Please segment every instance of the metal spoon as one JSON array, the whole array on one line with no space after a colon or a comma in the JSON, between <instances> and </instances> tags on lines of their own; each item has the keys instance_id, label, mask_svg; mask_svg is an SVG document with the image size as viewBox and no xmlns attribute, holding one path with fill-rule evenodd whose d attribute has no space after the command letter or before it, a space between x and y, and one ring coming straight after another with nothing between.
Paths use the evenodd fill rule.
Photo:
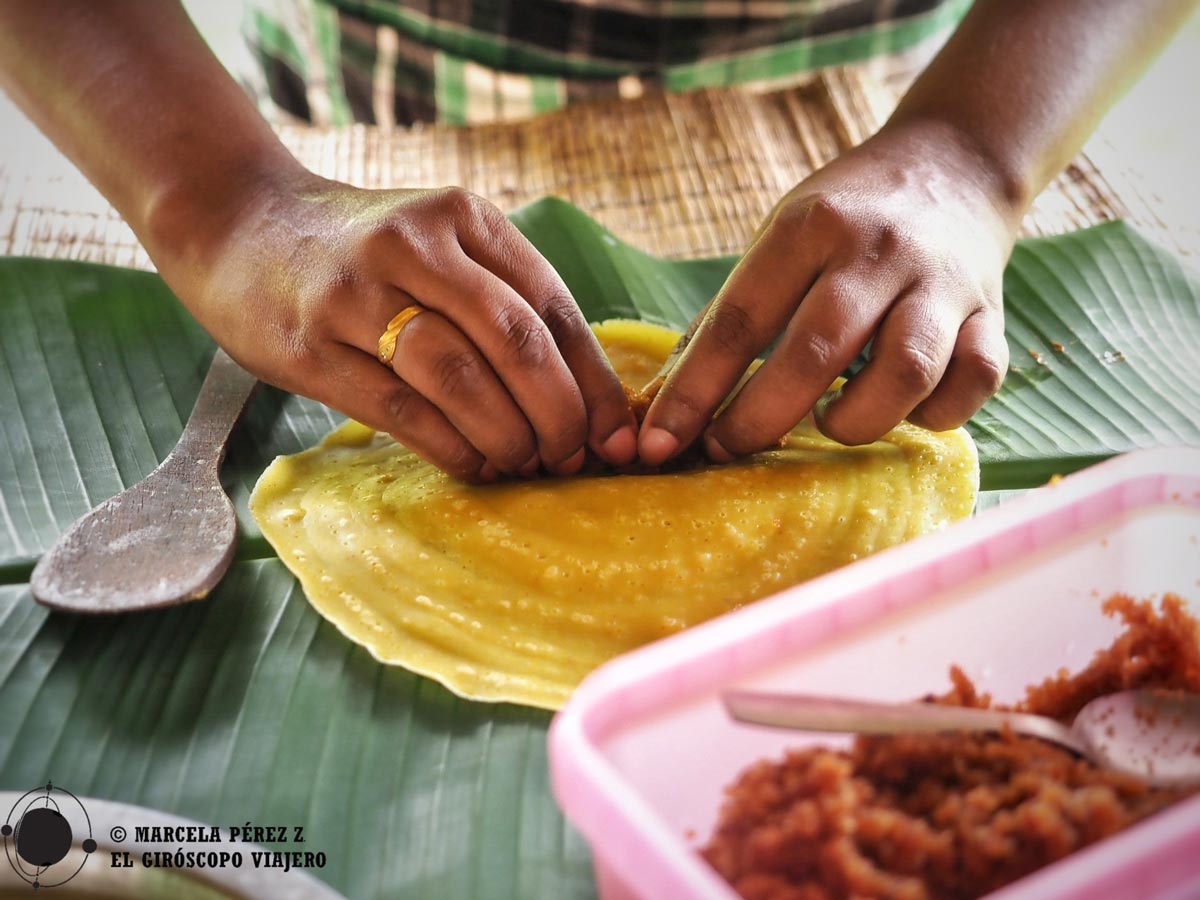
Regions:
<instances>
[{"instance_id":1,"label":"metal spoon","mask_svg":"<svg viewBox=\"0 0 1200 900\"><path fill-rule=\"evenodd\" d=\"M146 479L103 503L75 522L39 561L30 579L34 598L55 609L83 613L118 613L164 606L205 597L229 567L234 554L237 526L233 507L219 480L219 467L231 432L247 406L258 381L218 348L178 445Z\"/></svg>"},{"instance_id":2,"label":"metal spoon","mask_svg":"<svg viewBox=\"0 0 1200 900\"><path fill-rule=\"evenodd\" d=\"M973 731L997 732L1007 727L1014 732L1059 744L1099 765L1136 776L1158 787L1200 784L1200 694L1135 689L1102 696L1083 706L1069 727L1053 719L1037 715L924 703L883 703L812 696L736 691L723 694L724 707L732 718L747 723L810 731L881 735L886 734Z\"/></svg>"}]
</instances>

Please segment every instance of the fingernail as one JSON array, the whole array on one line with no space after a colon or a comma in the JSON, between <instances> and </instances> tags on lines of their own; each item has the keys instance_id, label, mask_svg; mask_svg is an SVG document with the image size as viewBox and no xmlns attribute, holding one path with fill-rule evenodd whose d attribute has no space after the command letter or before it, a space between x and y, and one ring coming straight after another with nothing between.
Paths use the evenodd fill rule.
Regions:
<instances>
[{"instance_id":1,"label":"fingernail","mask_svg":"<svg viewBox=\"0 0 1200 900\"><path fill-rule=\"evenodd\" d=\"M733 461L735 457L711 434L705 434L704 441L706 453L710 460L719 463L727 463Z\"/></svg>"},{"instance_id":2,"label":"fingernail","mask_svg":"<svg viewBox=\"0 0 1200 900\"><path fill-rule=\"evenodd\" d=\"M517 471L523 477L529 478L536 474L540 467L541 463L539 455L536 452L527 462L519 467Z\"/></svg>"},{"instance_id":3,"label":"fingernail","mask_svg":"<svg viewBox=\"0 0 1200 900\"><path fill-rule=\"evenodd\" d=\"M478 472L478 477L481 481L490 482L495 481L499 476L499 470L490 462L485 462Z\"/></svg>"},{"instance_id":4,"label":"fingernail","mask_svg":"<svg viewBox=\"0 0 1200 900\"><path fill-rule=\"evenodd\" d=\"M585 449L581 447L578 451L566 460L553 468L554 474L562 476L567 476L576 474L583 466L585 459Z\"/></svg>"},{"instance_id":5,"label":"fingernail","mask_svg":"<svg viewBox=\"0 0 1200 900\"><path fill-rule=\"evenodd\" d=\"M658 465L664 462L679 450L680 445L676 437L666 430L654 426L642 432L639 438L638 445L639 455L644 462L650 465Z\"/></svg>"},{"instance_id":6,"label":"fingernail","mask_svg":"<svg viewBox=\"0 0 1200 900\"><path fill-rule=\"evenodd\" d=\"M601 445L600 450L605 459L614 465L624 465L633 461L637 455L638 449L637 432L630 426L623 426L607 438Z\"/></svg>"}]
</instances>

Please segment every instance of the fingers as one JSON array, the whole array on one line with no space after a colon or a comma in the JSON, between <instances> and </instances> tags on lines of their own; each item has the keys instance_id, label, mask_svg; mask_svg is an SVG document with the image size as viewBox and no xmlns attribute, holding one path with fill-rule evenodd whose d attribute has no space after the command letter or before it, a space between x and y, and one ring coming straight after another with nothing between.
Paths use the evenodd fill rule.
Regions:
<instances>
[{"instance_id":1,"label":"fingers","mask_svg":"<svg viewBox=\"0 0 1200 900\"><path fill-rule=\"evenodd\" d=\"M909 414L908 419L919 426L936 431L953 429L965 423L1000 387L1007 369L1009 353L1003 330L1002 311L981 310L968 318L960 329L950 362L941 382L934 391Z\"/></svg>"},{"instance_id":2,"label":"fingers","mask_svg":"<svg viewBox=\"0 0 1200 900\"><path fill-rule=\"evenodd\" d=\"M772 446L807 414L837 376L847 368L876 330L896 289L885 271L862 276L845 269L821 275L801 304L778 345L766 361L738 392L734 399L705 432L705 447L710 458L722 462Z\"/></svg>"},{"instance_id":3,"label":"fingers","mask_svg":"<svg viewBox=\"0 0 1200 900\"><path fill-rule=\"evenodd\" d=\"M902 420L934 391L947 368L962 319L962 314L955 305L939 301L922 287L908 292L898 299L877 332L868 364L847 383L831 402L816 408L817 425L824 434L844 444L855 445L877 440Z\"/></svg>"},{"instance_id":4,"label":"fingers","mask_svg":"<svg viewBox=\"0 0 1200 900\"><path fill-rule=\"evenodd\" d=\"M539 456L547 469L559 475L575 474L583 464L589 424L582 396L546 325L509 285L462 254L456 259L447 257L441 270L423 283L420 301L452 322L481 353L534 429Z\"/></svg>"},{"instance_id":5,"label":"fingers","mask_svg":"<svg viewBox=\"0 0 1200 900\"><path fill-rule=\"evenodd\" d=\"M496 476L496 470L448 420L439 409L373 358L350 346L333 344L323 362L319 389L313 392L315 399L334 405L353 418L379 431L390 434L427 461L459 479L469 481L492 481Z\"/></svg>"},{"instance_id":6,"label":"fingers","mask_svg":"<svg viewBox=\"0 0 1200 900\"><path fill-rule=\"evenodd\" d=\"M515 280L523 270L528 280L540 256L512 238L512 227L492 205L458 188L420 195L420 214L442 224L425 232L422 241L410 246L414 254L392 257L390 271L394 284L449 320L479 350L533 428L541 461L555 474L572 474L582 468L585 444L589 438L589 411L580 388L549 327L564 331L566 342L577 341L582 317L567 310L569 295L560 282L549 292L538 297L549 323L504 279L468 255L469 246L478 258L498 261L496 266Z\"/></svg>"},{"instance_id":7,"label":"fingers","mask_svg":"<svg viewBox=\"0 0 1200 900\"><path fill-rule=\"evenodd\" d=\"M544 324L553 342L577 385L583 400L588 420L587 442L594 452L615 465L629 464L636 456L636 422L620 382L578 305L554 268L500 212L491 206L486 228L464 229L459 236L460 244L468 257L511 287L534 311Z\"/></svg>"},{"instance_id":8,"label":"fingers","mask_svg":"<svg viewBox=\"0 0 1200 900\"><path fill-rule=\"evenodd\" d=\"M426 310L408 321L397 336L391 366L394 374L439 409L448 422L500 473L531 475L540 467L536 439L528 422L479 350L451 323L434 310ZM406 307L417 304L405 291L383 290L363 301L362 312L340 326L349 344L365 353L375 354L379 335L392 317Z\"/></svg>"},{"instance_id":9,"label":"fingers","mask_svg":"<svg viewBox=\"0 0 1200 900\"><path fill-rule=\"evenodd\" d=\"M583 465L588 443L602 456L621 465L636 457L635 422L623 390L576 304L552 268L493 206L459 189L415 194L402 217L387 220L372 232L373 264L397 294L430 310L437 318L422 314L403 330L397 346L397 373L437 407L499 470L532 474L541 463L554 474L575 474ZM384 323L404 304L395 305L395 297L379 291L365 297L351 322L333 323L333 329L354 346L371 353ZM513 460L531 442L528 459Z\"/></svg>"},{"instance_id":10,"label":"fingers","mask_svg":"<svg viewBox=\"0 0 1200 900\"><path fill-rule=\"evenodd\" d=\"M495 468L504 473L532 474L539 466L536 438L528 422L490 366L477 349L456 327L435 311L427 311L410 320L398 337L392 367L397 375L441 411L450 424L478 450Z\"/></svg>"},{"instance_id":11,"label":"fingers","mask_svg":"<svg viewBox=\"0 0 1200 900\"><path fill-rule=\"evenodd\" d=\"M745 255L705 313L697 330L648 412L639 435L639 456L650 465L659 465L695 440L750 364L787 323L800 300L816 277L817 260L808 258L790 242L791 234L785 229L767 230Z\"/></svg>"}]
</instances>

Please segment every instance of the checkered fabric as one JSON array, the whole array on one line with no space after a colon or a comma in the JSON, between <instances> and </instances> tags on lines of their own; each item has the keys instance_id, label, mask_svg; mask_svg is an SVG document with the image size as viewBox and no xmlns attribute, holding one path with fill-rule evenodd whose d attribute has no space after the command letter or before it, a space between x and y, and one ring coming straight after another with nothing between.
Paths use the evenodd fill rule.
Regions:
<instances>
[{"instance_id":1,"label":"checkered fabric","mask_svg":"<svg viewBox=\"0 0 1200 900\"><path fill-rule=\"evenodd\" d=\"M464 124L521 118L597 97L635 97L652 88L675 91L736 84L764 90L796 85L824 67L876 60L901 70L917 65L968 9L971 0L249 0L245 34L260 69L255 84L262 104L318 124L337 125L356 121L385 125L435 121Z\"/></svg>"}]
</instances>

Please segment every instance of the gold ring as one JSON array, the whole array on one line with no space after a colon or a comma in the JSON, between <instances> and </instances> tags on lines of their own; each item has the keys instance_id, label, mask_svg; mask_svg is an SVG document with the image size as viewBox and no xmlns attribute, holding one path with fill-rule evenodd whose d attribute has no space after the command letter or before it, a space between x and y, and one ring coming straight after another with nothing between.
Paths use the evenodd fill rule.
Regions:
<instances>
[{"instance_id":1,"label":"gold ring","mask_svg":"<svg viewBox=\"0 0 1200 900\"><path fill-rule=\"evenodd\" d=\"M395 353L398 336L407 324L426 309L418 304L414 303L400 311L388 324L378 342L378 359L384 365L390 367Z\"/></svg>"}]
</instances>

